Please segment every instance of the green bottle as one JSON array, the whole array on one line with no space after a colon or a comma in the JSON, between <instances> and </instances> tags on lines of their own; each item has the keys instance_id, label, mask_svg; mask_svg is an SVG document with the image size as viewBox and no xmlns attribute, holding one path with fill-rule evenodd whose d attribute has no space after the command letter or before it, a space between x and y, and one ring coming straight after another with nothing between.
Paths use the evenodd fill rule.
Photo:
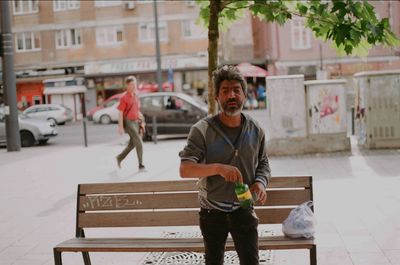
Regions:
<instances>
[{"instance_id":1,"label":"green bottle","mask_svg":"<svg viewBox=\"0 0 400 265\"><path fill-rule=\"evenodd\" d=\"M252 206L253 204L253 200L252 195L247 184L237 182L235 185L235 192L242 208L248 208Z\"/></svg>"}]
</instances>

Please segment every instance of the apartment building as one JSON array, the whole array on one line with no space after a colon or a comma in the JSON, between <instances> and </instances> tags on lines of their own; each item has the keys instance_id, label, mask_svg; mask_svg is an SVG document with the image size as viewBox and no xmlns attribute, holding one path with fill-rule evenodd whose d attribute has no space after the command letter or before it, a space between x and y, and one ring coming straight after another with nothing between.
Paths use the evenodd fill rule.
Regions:
<instances>
[{"instance_id":1,"label":"apartment building","mask_svg":"<svg viewBox=\"0 0 400 265\"><path fill-rule=\"evenodd\" d=\"M124 77L133 74L137 76L140 85L156 83L155 29L153 1L145 0L80 1L76 0L13 0L10 5L12 17L12 30L15 37L15 66L17 77L17 98L20 106L42 103L52 99L44 96L43 80L56 77L75 76L84 76L87 85L86 102L87 108L95 106L98 101L122 90ZM199 11L193 0L184 1L157 1L159 34L162 59L162 72L164 81L173 80L175 90L193 92L204 90L207 82L207 31L195 24Z\"/></svg>"},{"instance_id":2,"label":"apartment building","mask_svg":"<svg viewBox=\"0 0 400 265\"><path fill-rule=\"evenodd\" d=\"M219 55L221 62L237 64L244 61L255 64L267 69L270 75L304 74L307 79L317 79L317 75L322 78L330 78L351 76L358 71L392 69L400 69L400 47L392 48L376 47L372 49L367 57L363 58L352 56L339 57L331 44L315 38L311 30L305 27L305 18L297 17L287 21L282 27L276 23L267 23L253 17L247 12L244 17L231 25L226 31L221 33L221 47ZM379 18L388 17L396 35L400 38L400 1L368 1L374 6Z\"/></svg>"},{"instance_id":3,"label":"apartment building","mask_svg":"<svg viewBox=\"0 0 400 265\"><path fill-rule=\"evenodd\" d=\"M264 60L270 75L300 74L304 74L307 79L345 77L349 77L357 72L371 70L400 69L400 47L392 48L376 47L372 49L367 57L363 58L348 56L341 57L337 55L336 50L330 46L331 44L315 38L311 30L307 29L304 24L304 18L296 17L281 26L276 23L264 23L254 17L252 21L254 49L254 58ZM370 4L374 5L379 18L389 17L392 29L397 36L400 37L400 1L369 1Z\"/></svg>"}]
</instances>

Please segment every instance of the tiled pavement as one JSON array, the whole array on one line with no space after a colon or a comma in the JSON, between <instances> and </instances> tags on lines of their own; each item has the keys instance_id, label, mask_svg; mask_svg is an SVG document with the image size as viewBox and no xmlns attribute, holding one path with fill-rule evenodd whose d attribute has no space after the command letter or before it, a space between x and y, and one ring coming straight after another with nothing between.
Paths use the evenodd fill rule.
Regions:
<instances>
[{"instance_id":1,"label":"tiled pavement","mask_svg":"<svg viewBox=\"0 0 400 265\"><path fill-rule=\"evenodd\" d=\"M184 140L169 140L159 141L157 145L146 143L144 149L147 172L142 173L136 172L137 164L135 155L131 154L123 164L120 170L116 167L115 156L122 148L120 138L114 142L85 148L80 146L74 146L66 148L55 147L51 145L24 149L20 152L10 153L0 148L0 265L53 265L52 247L57 243L74 235L75 219L75 193L77 183L177 179L179 160L177 154L184 144ZM318 265L400 265L400 150L361 151L354 145L352 152L329 154L270 158L273 175L314 175L315 206L317 221ZM142 262L145 254L136 254L126 253L120 254L98 253L92 255L92 263L97 265L124 264L134 265ZM308 265L308 256L306 251L275 251L273 264ZM73 253L64 255L64 265L83 264L81 255ZM165 229L155 231L128 231L141 233L160 232Z\"/></svg>"}]
</instances>

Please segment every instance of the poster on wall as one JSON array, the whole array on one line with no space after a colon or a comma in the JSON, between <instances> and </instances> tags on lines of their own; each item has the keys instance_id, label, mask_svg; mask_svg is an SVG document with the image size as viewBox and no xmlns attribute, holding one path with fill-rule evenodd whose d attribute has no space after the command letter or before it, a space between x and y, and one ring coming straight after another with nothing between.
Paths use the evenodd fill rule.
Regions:
<instances>
[{"instance_id":1,"label":"poster on wall","mask_svg":"<svg viewBox=\"0 0 400 265\"><path fill-rule=\"evenodd\" d=\"M323 81L312 82L306 82L308 102L309 124L309 128L310 134L323 134L342 133L346 133L347 128L346 123L346 92L345 87L346 81L339 81L335 83Z\"/></svg>"}]
</instances>

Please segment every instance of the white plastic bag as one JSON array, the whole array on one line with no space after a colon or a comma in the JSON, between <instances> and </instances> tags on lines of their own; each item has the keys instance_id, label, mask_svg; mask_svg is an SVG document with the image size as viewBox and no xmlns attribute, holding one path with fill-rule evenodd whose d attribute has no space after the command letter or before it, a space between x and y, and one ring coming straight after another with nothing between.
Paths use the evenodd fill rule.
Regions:
<instances>
[{"instance_id":1,"label":"white plastic bag","mask_svg":"<svg viewBox=\"0 0 400 265\"><path fill-rule=\"evenodd\" d=\"M289 215L284 221L282 225L282 231L287 237L294 238L298 238L303 237L308 239L313 237L315 232L315 228L316 222L313 211L311 209L313 202L311 201L307 201L297 207L291 211Z\"/></svg>"}]
</instances>

